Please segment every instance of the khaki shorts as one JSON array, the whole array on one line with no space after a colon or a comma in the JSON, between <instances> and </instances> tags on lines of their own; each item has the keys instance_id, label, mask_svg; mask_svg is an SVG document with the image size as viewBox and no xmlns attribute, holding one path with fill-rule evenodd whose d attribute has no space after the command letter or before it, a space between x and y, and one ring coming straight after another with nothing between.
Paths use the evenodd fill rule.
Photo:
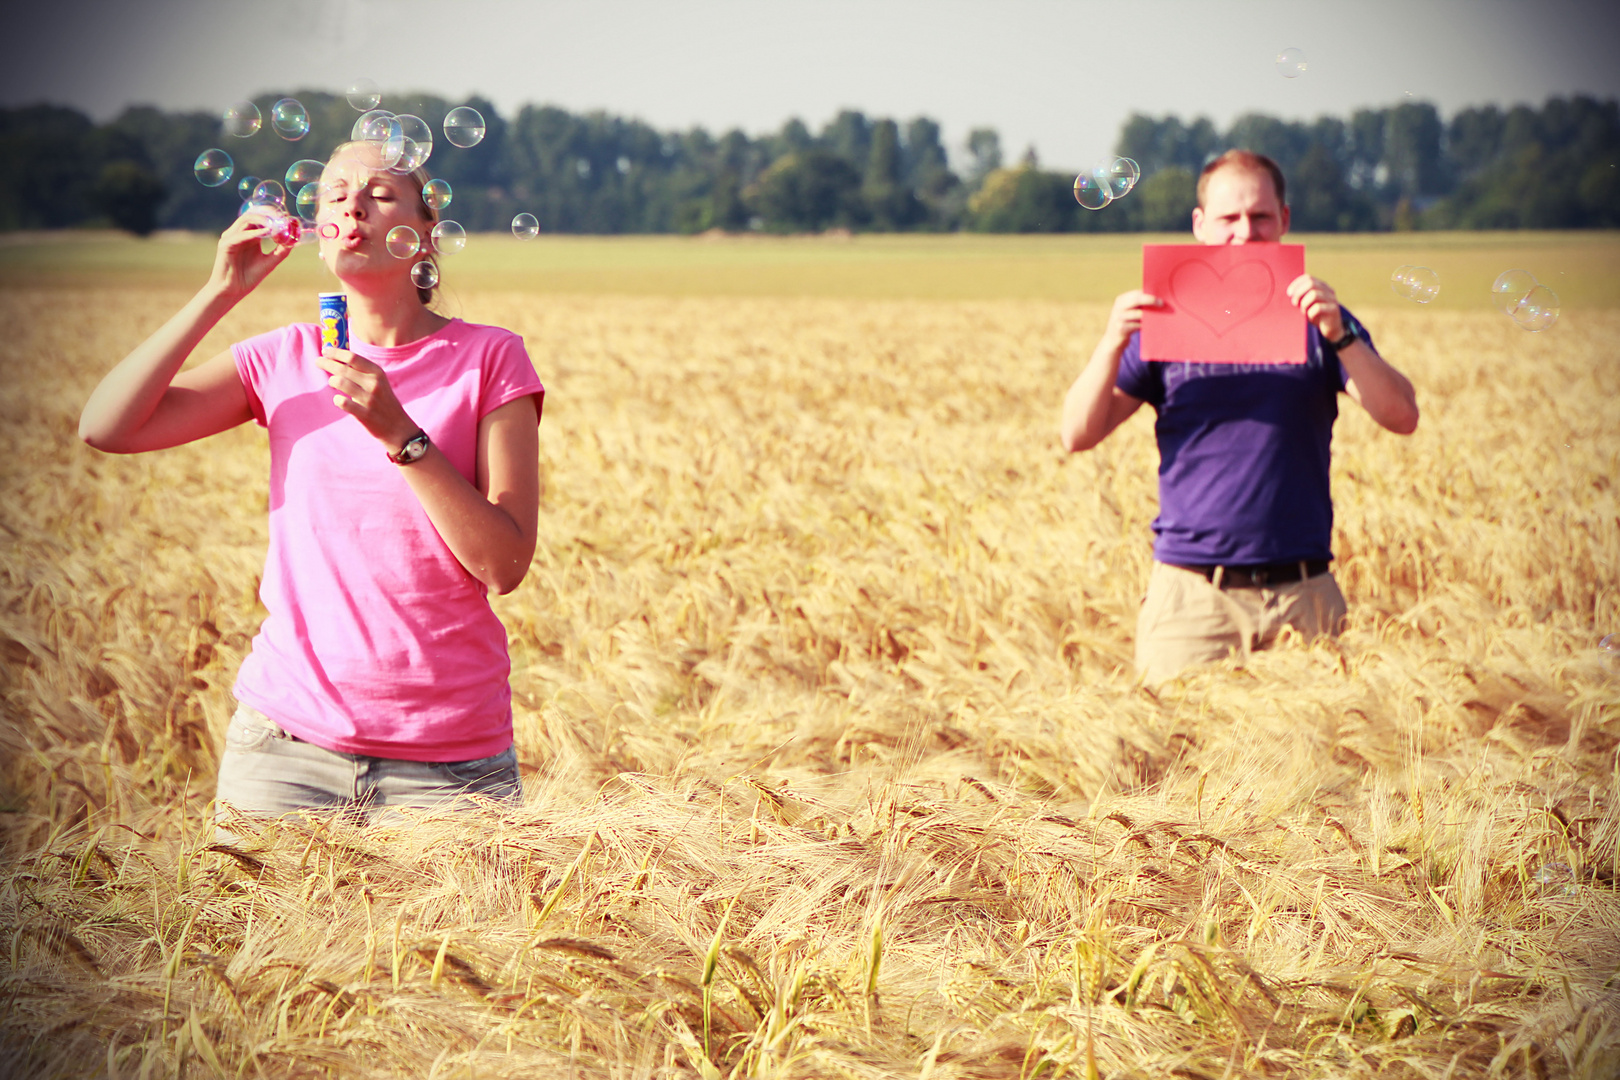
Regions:
<instances>
[{"instance_id":1,"label":"khaki shorts","mask_svg":"<svg viewBox=\"0 0 1620 1080\"><path fill-rule=\"evenodd\" d=\"M1135 665L1149 685L1156 685L1194 664L1220 660L1234 654L1245 660L1250 652L1272 646L1285 626L1306 637L1338 636L1347 613L1346 602L1331 572L1277 587L1218 589L1200 573L1155 562L1138 620L1135 647Z\"/></svg>"}]
</instances>

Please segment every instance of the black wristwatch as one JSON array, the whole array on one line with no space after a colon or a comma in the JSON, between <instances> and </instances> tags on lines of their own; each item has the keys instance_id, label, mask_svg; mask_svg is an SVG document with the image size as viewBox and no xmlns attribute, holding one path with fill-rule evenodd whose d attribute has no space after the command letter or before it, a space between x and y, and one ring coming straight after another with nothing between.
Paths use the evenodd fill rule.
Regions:
<instances>
[{"instance_id":1,"label":"black wristwatch","mask_svg":"<svg viewBox=\"0 0 1620 1080\"><path fill-rule=\"evenodd\" d=\"M387 455L389 460L397 465L409 465L421 459L426 453L431 444L429 438L425 432L419 429L414 436L408 439L397 453L391 453Z\"/></svg>"},{"instance_id":2,"label":"black wristwatch","mask_svg":"<svg viewBox=\"0 0 1620 1080\"><path fill-rule=\"evenodd\" d=\"M1336 340L1329 343L1329 347L1338 352L1354 343L1359 337L1354 325L1346 322L1344 335Z\"/></svg>"}]
</instances>

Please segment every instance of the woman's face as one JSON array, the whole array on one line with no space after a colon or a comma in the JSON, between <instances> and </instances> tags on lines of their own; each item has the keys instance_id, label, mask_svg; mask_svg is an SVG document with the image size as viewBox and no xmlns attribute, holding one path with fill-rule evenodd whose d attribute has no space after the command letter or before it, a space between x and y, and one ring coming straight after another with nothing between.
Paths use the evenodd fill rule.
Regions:
<instances>
[{"instance_id":1,"label":"woman's face","mask_svg":"<svg viewBox=\"0 0 1620 1080\"><path fill-rule=\"evenodd\" d=\"M342 149L327 165L323 173L317 223L321 258L340 280L360 274L397 274L407 277L415 260L389 254L385 237L395 226L406 225L415 230L425 248L430 227L426 207L413 179L382 168L380 149L372 144L359 144Z\"/></svg>"}]
</instances>

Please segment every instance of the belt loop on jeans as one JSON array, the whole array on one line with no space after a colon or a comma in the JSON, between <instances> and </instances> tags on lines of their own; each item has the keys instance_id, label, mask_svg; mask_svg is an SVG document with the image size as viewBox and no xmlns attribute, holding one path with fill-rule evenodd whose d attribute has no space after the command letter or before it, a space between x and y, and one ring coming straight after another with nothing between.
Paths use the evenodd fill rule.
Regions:
<instances>
[{"instance_id":1,"label":"belt loop on jeans","mask_svg":"<svg viewBox=\"0 0 1620 1080\"><path fill-rule=\"evenodd\" d=\"M1223 580L1225 575L1225 567L1222 565L1217 565L1214 569L1210 579L1213 586L1217 590L1221 589Z\"/></svg>"}]
</instances>

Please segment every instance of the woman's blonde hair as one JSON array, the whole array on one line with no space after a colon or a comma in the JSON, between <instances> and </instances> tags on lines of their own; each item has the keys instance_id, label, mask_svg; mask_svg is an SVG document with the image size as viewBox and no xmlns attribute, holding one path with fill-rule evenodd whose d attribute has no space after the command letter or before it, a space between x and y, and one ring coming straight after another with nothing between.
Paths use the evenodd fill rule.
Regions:
<instances>
[{"instance_id":1,"label":"woman's blonde hair","mask_svg":"<svg viewBox=\"0 0 1620 1080\"><path fill-rule=\"evenodd\" d=\"M440 268L435 254L431 249L429 237L432 227L440 221L438 210L427 202L423 196L426 184L433 178L424 167L419 166L406 173L399 173L392 169L386 170L407 178L415 189L418 207L429 227L422 236L423 245L422 252L426 259L435 266L435 285L427 288L417 287L418 298L426 307L434 300ZM341 153L352 147L381 147L379 143L363 140L348 140L337 145L326 160L328 165Z\"/></svg>"}]
</instances>

